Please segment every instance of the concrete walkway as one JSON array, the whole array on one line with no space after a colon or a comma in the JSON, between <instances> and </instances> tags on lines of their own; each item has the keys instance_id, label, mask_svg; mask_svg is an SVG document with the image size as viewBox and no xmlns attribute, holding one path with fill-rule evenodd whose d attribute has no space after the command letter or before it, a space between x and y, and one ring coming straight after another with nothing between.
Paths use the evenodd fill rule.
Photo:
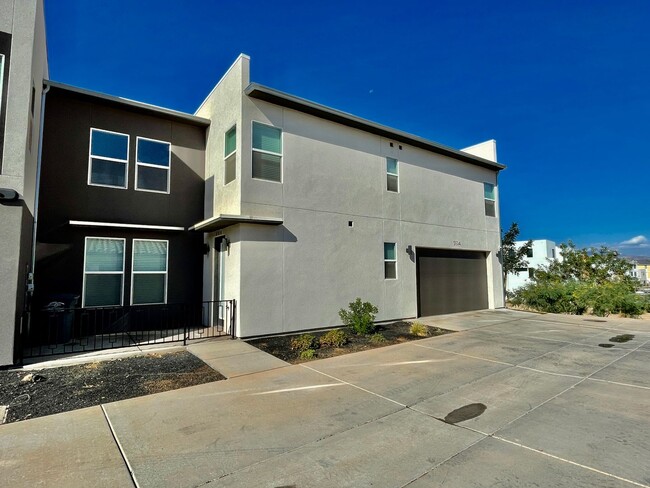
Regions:
<instances>
[{"instance_id":1,"label":"concrete walkway","mask_svg":"<svg viewBox=\"0 0 650 488\"><path fill-rule=\"evenodd\" d=\"M231 366L229 380L142 397L0 427L0 486L135 486L342 487L600 486L617 487L650 487L650 322L623 320L591 321L587 318L505 311L484 311L432 319L438 327L459 329L458 333L292 366L280 363L238 341L224 341L222 346L195 345L218 370ZM611 343L609 339L626 332L635 336L629 343ZM616 344L610 349L598 344Z\"/></svg>"}]
</instances>

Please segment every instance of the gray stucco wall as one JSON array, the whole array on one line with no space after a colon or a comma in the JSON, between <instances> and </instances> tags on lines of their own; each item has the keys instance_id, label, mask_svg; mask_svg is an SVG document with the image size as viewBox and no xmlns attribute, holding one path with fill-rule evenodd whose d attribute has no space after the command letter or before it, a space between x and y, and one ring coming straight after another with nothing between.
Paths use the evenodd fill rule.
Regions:
<instances>
[{"instance_id":1,"label":"gray stucco wall","mask_svg":"<svg viewBox=\"0 0 650 488\"><path fill-rule=\"evenodd\" d=\"M0 187L14 189L22 196L22 202L17 205L0 205L0 318L0 366L13 363L15 335L18 319L22 311L25 283L25 265L29 263L33 217L35 180L40 119L40 102L43 78L47 76L47 64L42 0L0 0L0 30L12 35L9 77L3 81L8 88L3 151L0 178ZM35 90L33 116L31 104L32 86Z\"/></svg>"},{"instance_id":2,"label":"gray stucco wall","mask_svg":"<svg viewBox=\"0 0 650 488\"><path fill-rule=\"evenodd\" d=\"M499 217L485 217L483 182L497 184L496 172L403 144L390 144L390 140L262 101L244 97L241 139L241 214L282 218L285 225L277 227L241 225L235 240L230 227L224 231L237 245L239 273L233 273L232 282L226 276L226 288L239 288L239 335L248 336L339 325L338 311L358 296L379 306L378 320L414 317L417 313L416 263L406 252L406 246L481 251L486 253L488 300L490 308L503 307L503 295L497 251L499 247ZM283 182L279 183L252 179L251 171L251 121L267 123L283 129ZM398 279L384 280L383 242L396 242ZM400 192L396 193L386 191L386 157L398 158Z\"/></svg>"}]
</instances>

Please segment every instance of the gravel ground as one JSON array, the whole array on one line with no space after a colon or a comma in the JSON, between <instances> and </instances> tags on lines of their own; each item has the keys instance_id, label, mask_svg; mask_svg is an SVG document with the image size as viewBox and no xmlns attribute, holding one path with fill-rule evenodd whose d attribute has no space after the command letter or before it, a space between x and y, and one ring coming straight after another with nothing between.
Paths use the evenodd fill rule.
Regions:
<instances>
[{"instance_id":1,"label":"gravel ground","mask_svg":"<svg viewBox=\"0 0 650 488\"><path fill-rule=\"evenodd\" d=\"M376 332L380 334L385 338L385 342L372 342L371 336L355 335L347 328L342 328L348 335L349 341L341 347L321 347L316 350L314 359L319 359L341 355L416 340L424 338L410 334L411 323L399 321L391 324L382 324L378 326ZM300 359L300 352L291 349L291 340L301 335L302 334L269 337L247 341L252 345L287 362L294 364L304 362L310 359ZM454 332L448 330L427 326L429 332L428 337L441 335ZM309 333L318 339L328 331Z\"/></svg>"},{"instance_id":2,"label":"gravel ground","mask_svg":"<svg viewBox=\"0 0 650 488\"><path fill-rule=\"evenodd\" d=\"M0 371L0 405L8 406L5 422L14 422L125 399L225 379L223 375L214 370L189 352L179 352L128 357L114 360L38 370L10 370Z\"/></svg>"}]
</instances>

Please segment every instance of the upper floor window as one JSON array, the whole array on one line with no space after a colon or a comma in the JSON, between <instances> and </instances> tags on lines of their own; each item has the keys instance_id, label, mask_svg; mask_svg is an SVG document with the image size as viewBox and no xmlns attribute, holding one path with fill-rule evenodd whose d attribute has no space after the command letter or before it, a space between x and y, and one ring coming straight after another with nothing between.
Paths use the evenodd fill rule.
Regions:
<instances>
[{"instance_id":1,"label":"upper floor window","mask_svg":"<svg viewBox=\"0 0 650 488\"><path fill-rule=\"evenodd\" d=\"M398 174L398 162L396 159L388 157L386 158L387 166L387 191L397 192L399 191Z\"/></svg>"},{"instance_id":2,"label":"upper floor window","mask_svg":"<svg viewBox=\"0 0 650 488\"><path fill-rule=\"evenodd\" d=\"M129 147L129 135L104 130L91 128L91 133L88 184L92 185L105 186L119 188L127 188L128 153Z\"/></svg>"},{"instance_id":3,"label":"upper floor window","mask_svg":"<svg viewBox=\"0 0 650 488\"><path fill-rule=\"evenodd\" d=\"M114 238L86 237L85 242L83 289L82 307L118 306L122 305L124 273L125 239Z\"/></svg>"},{"instance_id":4,"label":"upper floor window","mask_svg":"<svg viewBox=\"0 0 650 488\"><path fill-rule=\"evenodd\" d=\"M168 241L158 240L133 239L132 287L131 300L132 304L159 304L166 303L167 293L168 249Z\"/></svg>"},{"instance_id":5,"label":"upper floor window","mask_svg":"<svg viewBox=\"0 0 650 488\"><path fill-rule=\"evenodd\" d=\"M165 193L169 193L170 178L169 175L170 171L171 147L170 143L141 137L137 137L136 165L136 184L135 189L139 190Z\"/></svg>"},{"instance_id":6,"label":"upper floor window","mask_svg":"<svg viewBox=\"0 0 650 488\"><path fill-rule=\"evenodd\" d=\"M226 132L224 144L224 185L227 184L236 179L236 127L233 127Z\"/></svg>"},{"instance_id":7,"label":"upper floor window","mask_svg":"<svg viewBox=\"0 0 650 488\"><path fill-rule=\"evenodd\" d=\"M493 217L496 216L495 201L495 186L490 183L484 183L484 191L485 211L485 215Z\"/></svg>"},{"instance_id":8,"label":"upper floor window","mask_svg":"<svg viewBox=\"0 0 650 488\"><path fill-rule=\"evenodd\" d=\"M395 243L384 243L384 261L385 279L396 279L397 277Z\"/></svg>"},{"instance_id":9,"label":"upper floor window","mask_svg":"<svg viewBox=\"0 0 650 488\"><path fill-rule=\"evenodd\" d=\"M528 249L526 255L528 258L532 258L533 256L533 251L532 247Z\"/></svg>"},{"instance_id":10,"label":"upper floor window","mask_svg":"<svg viewBox=\"0 0 650 488\"><path fill-rule=\"evenodd\" d=\"M282 182L282 133L281 129L253 121L252 164L252 177L254 178L278 182Z\"/></svg>"}]
</instances>

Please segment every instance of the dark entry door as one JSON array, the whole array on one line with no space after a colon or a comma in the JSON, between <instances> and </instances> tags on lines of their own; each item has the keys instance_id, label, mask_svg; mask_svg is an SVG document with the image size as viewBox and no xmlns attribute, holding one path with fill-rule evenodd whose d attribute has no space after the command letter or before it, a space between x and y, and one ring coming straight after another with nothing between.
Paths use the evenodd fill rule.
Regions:
<instances>
[{"instance_id":1,"label":"dark entry door","mask_svg":"<svg viewBox=\"0 0 650 488\"><path fill-rule=\"evenodd\" d=\"M444 250L438 249L416 248L417 264L418 316L437 315L488 308L487 277L487 269L486 256L485 252Z\"/></svg>"}]
</instances>

